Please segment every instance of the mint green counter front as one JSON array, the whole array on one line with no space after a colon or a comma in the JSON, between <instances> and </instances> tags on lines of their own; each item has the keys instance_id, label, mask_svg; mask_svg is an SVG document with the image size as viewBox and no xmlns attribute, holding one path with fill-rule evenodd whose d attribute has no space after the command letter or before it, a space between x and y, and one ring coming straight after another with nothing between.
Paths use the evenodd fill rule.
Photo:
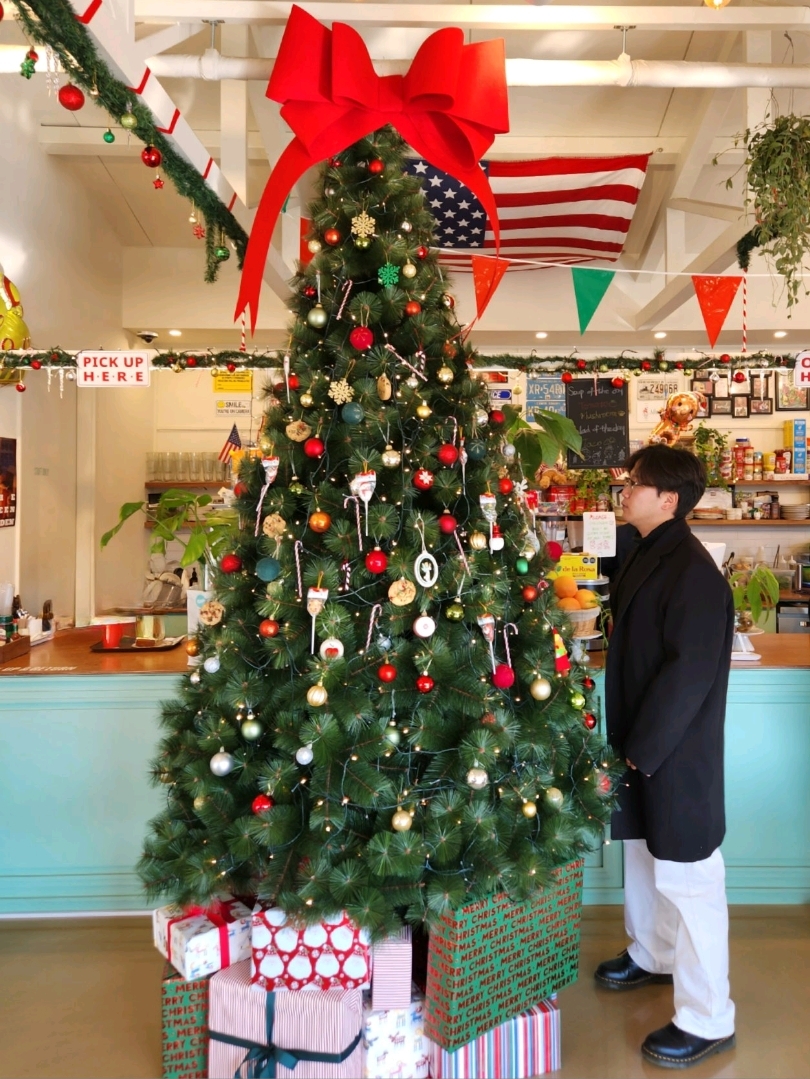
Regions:
<instances>
[{"instance_id":1,"label":"mint green counter front","mask_svg":"<svg viewBox=\"0 0 810 1079\"><path fill-rule=\"evenodd\" d=\"M160 809L162 794L148 783L148 765L159 739L159 703L173 695L187 661L182 647L171 652L130 655L89 653L99 629L68 631L22 658L0 666L0 915L142 910L148 907L134 871L148 820ZM756 639L762 663L732 669L726 724L726 776L727 836L723 845L730 902L752 904L810 903L810 635L768 635ZM609 843L586 860L585 903L621 903L623 896L621 843Z\"/></svg>"}]
</instances>

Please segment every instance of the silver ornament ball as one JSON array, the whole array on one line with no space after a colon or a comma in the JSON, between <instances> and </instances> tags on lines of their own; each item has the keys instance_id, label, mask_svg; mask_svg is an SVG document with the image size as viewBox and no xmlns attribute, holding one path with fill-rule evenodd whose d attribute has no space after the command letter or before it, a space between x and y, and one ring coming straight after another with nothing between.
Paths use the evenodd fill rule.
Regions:
<instances>
[{"instance_id":1,"label":"silver ornament ball","mask_svg":"<svg viewBox=\"0 0 810 1079\"><path fill-rule=\"evenodd\" d=\"M190 683L195 686L199 684L201 680L201 677L198 671L194 671L190 674L189 679Z\"/></svg>"},{"instance_id":2,"label":"silver ornament ball","mask_svg":"<svg viewBox=\"0 0 810 1079\"><path fill-rule=\"evenodd\" d=\"M551 787L546 790L545 797L547 803L555 809L560 809L564 802L564 795L557 787Z\"/></svg>"},{"instance_id":3,"label":"silver ornament ball","mask_svg":"<svg viewBox=\"0 0 810 1079\"><path fill-rule=\"evenodd\" d=\"M412 223L407 220L403 220L399 226L400 230L405 233L409 233L412 231L413 227Z\"/></svg>"},{"instance_id":4,"label":"silver ornament ball","mask_svg":"<svg viewBox=\"0 0 810 1079\"><path fill-rule=\"evenodd\" d=\"M474 790L482 790L486 788L489 782L489 778L485 770L479 767L474 767L468 770L466 777L467 784Z\"/></svg>"},{"instance_id":5,"label":"silver ornament ball","mask_svg":"<svg viewBox=\"0 0 810 1079\"><path fill-rule=\"evenodd\" d=\"M210 759L209 765L211 772L216 776L221 777L225 777L233 771L235 764L235 758L223 748Z\"/></svg>"},{"instance_id":6,"label":"silver ornament ball","mask_svg":"<svg viewBox=\"0 0 810 1079\"><path fill-rule=\"evenodd\" d=\"M242 724L241 729L242 736L248 741L257 741L261 736L264 729L262 723L255 719L251 720L250 719Z\"/></svg>"},{"instance_id":7,"label":"silver ornament ball","mask_svg":"<svg viewBox=\"0 0 810 1079\"><path fill-rule=\"evenodd\" d=\"M307 766L311 764L314 758L314 755L311 744L309 744L299 748L296 752L295 757L298 764L303 766Z\"/></svg>"},{"instance_id":8,"label":"silver ornament ball","mask_svg":"<svg viewBox=\"0 0 810 1079\"><path fill-rule=\"evenodd\" d=\"M504 456L510 459L516 457L516 449L515 444L507 443L503 445L502 451Z\"/></svg>"},{"instance_id":9,"label":"silver ornament ball","mask_svg":"<svg viewBox=\"0 0 810 1079\"><path fill-rule=\"evenodd\" d=\"M487 425L489 417L487 411L480 409L475 411L475 423L480 426Z\"/></svg>"},{"instance_id":10,"label":"silver ornament ball","mask_svg":"<svg viewBox=\"0 0 810 1079\"><path fill-rule=\"evenodd\" d=\"M203 666L206 672L212 674L217 673L220 668L220 661L218 656L210 656L204 661Z\"/></svg>"},{"instance_id":11,"label":"silver ornament ball","mask_svg":"<svg viewBox=\"0 0 810 1079\"><path fill-rule=\"evenodd\" d=\"M401 453L389 445L388 444L382 454L382 462L385 468L397 468L401 462Z\"/></svg>"}]
</instances>

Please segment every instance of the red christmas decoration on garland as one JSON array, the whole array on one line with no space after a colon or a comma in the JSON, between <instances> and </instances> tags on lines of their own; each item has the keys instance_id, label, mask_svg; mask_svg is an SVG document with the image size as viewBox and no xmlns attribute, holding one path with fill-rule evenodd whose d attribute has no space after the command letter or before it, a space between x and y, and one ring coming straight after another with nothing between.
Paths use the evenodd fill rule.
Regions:
<instances>
[{"instance_id":1,"label":"red christmas decoration on garland","mask_svg":"<svg viewBox=\"0 0 810 1079\"><path fill-rule=\"evenodd\" d=\"M522 590L522 596L525 602L530 603L535 601L539 594L538 589L532 585L525 585Z\"/></svg>"},{"instance_id":2,"label":"red christmas decoration on garland","mask_svg":"<svg viewBox=\"0 0 810 1079\"><path fill-rule=\"evenodd\" d=\"M573 380L573 374L568 371L564 371L561 376L561 381L566 384L570 384Z\"/></svg>"},{"instance_id":3,"label":"red christmas decoration on garland","mask_svg":"<svg viewBox=\"0 0 810 1079\"><path fill-rule=\"evenodd\" d=\"M60 87L57 95L60 105L68 111L74 112L79 110L85 105L85 98L84 94L80 88L71 83L68 83Z\"/></svg>"},{"instance_id":4,"label":"red christmas decoration on garland","mask_svg":"<svg viewBox=\"0 0 810 1079\"><path fill-rule=\"evenodd\" d=\"M41 362L35 359L31 361L30 365L33 370L37 370L41 369Z\"/></svg>"},{"instance_id":5,"label":"red christmas decoration on garland","mask_svg":"<svg viewBox=\"0 0 810 1079\"><path fill-rule=\"evenodd\" d=\"M746 381L747 375L745 372L739 370L734 373L733 378L736 383L742 383Z\"/></svg>"},{"instance_id":6,"label":"red christmas decoration on garland","mask_svg":"<svg viewBox=\"0 0 810 1079\"><path fill-rule=\"evenodd\" d=\"M593 730L597 724L597 720L595 716L591 713L585 713L583 717L583 723L585 727L589 730Z\"/></svg>"},{"instance_id":7,"label":"red christmas decoration on garland","mask_svg":"<svg viewBox=\"0 0 810 1079\"><path fill-rule=\"evenodd\" d=\"M495 425L501 425L506 421L505 413L499 409L494 409L489 412L489 422Z\"/></svg>"},{"instance_id":8,"label":"red christmas decoration on garland","mask_svg":"<svg viewBox=\"0 0 810 1079\"><path fill-rule=\"evenodd\" d=\"M625 383L625 379L619 376L615 376L611 381L611 385L615 388L621 388Z\"/></svg>"},{"instance_id":9,"label":"red christmas decoration on garland","mask_svg":"<svg viewBox=\"0 0 810 1079\"><path fill-rule=\"evenodd\" d=\"M157 148L151 145L146 145L141 153L141 160L147 167L154 168L159 167L162 162L162 154Z\"/></svg>"},{"instance_id":10,"label":"red christmas decoration on garland","mask_svg":"<svg viewBox=\"0 0 810 1079\"><path fill-rule=\"evenodd\" d=\"M418 301L412 300L405 303L405 314L412 317L419 314L422 310L421 305Z\"/></svg>"},{"instance_id":11,"label":"red christmas decoration on garland","mask_svg":"<svg viewBox=\"0 0 810 1079\"><path fill-rule=\"evenodd\" d=\"M17 382L15 387L18 392L22 393L26 391L26 387L24 382L20 381Z\"/></svg>"},{"instance_id":12,"label":"red christmas decoration on garland","mask_svg":"<svg viewBox=\"0 0 810 1079\"><path fill-rule=\"evenodd\" d=\"M341 235L337 229L333 228L325 229L323 236L326 243L331 246L335 246L340 243Z\"/></svg>"},{"instance_id":13,"label":"red christmas decoration on garland","mask_svg":"<svg viewBox=\"0 0 810 1079\"><path fill-rule=\"evenodd\" d=\"M427 491L432 487L434 482L434 476L428 469L419 469L415 474L413 480L414 485L418 490Z\"/></svg>"},{"instance_id":14,"label":"red christmas decoration on garland","mask_svg":"<svg viewBox=\"0 0 810 1079\"><path fill-rule=\"evenodd\" d=\"M416 257L421 260L426 259L429 253L429 249L424 245L420 245L415 252Z\"/></svg>"}]
</instances>

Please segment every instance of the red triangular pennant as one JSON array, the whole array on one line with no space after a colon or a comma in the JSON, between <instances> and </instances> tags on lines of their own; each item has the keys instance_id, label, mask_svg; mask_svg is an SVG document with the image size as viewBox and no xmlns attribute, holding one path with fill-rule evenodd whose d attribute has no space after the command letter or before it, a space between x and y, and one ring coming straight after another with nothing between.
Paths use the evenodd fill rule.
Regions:
<instances>
[{"instance_id":1,"label":"red triangular pennant","mask_svg":"<svg viewBox=\"0 0 810 1079\"><path fill-rule=\"evenodd\" d=\"M692 275L693 284L703 317L710 345L714 347L727 315L742 280L742 276L718 276Z\"/></svg>"},{"instance_id":2,"label":"red triangular pennant","mask_svg":"<svg viewBox=\"0 0 810 1079\"><path fill-rule=\"evenodd\" d=\"M477 319L481 318L509 265L508 260L503 259L472 255L471 259L477 310Z\"/></svg>"}]
</instances>

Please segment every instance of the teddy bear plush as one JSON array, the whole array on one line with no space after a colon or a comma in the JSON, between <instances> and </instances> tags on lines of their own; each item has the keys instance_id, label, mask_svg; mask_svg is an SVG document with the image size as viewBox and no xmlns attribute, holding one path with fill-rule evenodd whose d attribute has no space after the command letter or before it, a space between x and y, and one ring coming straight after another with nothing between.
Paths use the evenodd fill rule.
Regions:
<instances>
[{"instance_id":1,"label":"teddy bear plush","mask_svg":"<svg viewBox=\"0 0 810 1079\"><path fill-rule=\"evenodd\" d=\"M678 441L681 435L690 431L692 422L700 411L706 410L706 398L700 393L693 390L670 395L664 407L658 411L661 418L649 437L649 444L658 443L672 446Z\"/></svg>"}]
</instances>

